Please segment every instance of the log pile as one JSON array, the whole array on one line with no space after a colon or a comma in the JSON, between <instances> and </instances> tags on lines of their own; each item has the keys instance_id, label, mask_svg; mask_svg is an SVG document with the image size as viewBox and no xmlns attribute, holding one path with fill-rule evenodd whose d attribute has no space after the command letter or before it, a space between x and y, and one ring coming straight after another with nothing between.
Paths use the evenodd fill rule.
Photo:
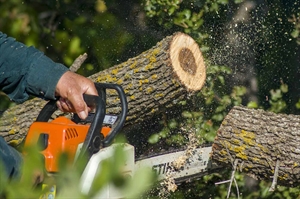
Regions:
<instances>
[{"instance_id":1,"label":"log pile","mask_svg":"<svg viewBox=\"0 0 300 199\"><path fill-rule=\"evenodd\" d=\"M95 74L89 77L95 82L112 83L120 84L123 88L127 96L129 111L125 127L145 120L160 112L163 108L170 107L186 97L186 94L200 90L204 84L206 76L206 70L201 52L197 44L192 38L185 34L181 33L176 33L165 38L150 49L133 58L130 59L125 62ZM31 123L34 121L46 101L39 99L32 99L22 104L12 107L5 111L0 120L0 136L4 137L6 141L12 144L19 144L24 138ZM116 113L119 109L119 100L115 93L112 92L108 94L108 106L107 113Z\"/></svg>"},{"instance_id":2,"label":"log pile","mask_svg":"<svg viewBox=\"0 0 300 199\"><path fill-rule=\"evenodd\" d=\"M237 164L237 169L256 179L261 180L277 181L276 183L287 186L296 186L300 184L300 116L294 115L277 114L257 109L251 109L244 107L237 106L232 109L223 121L217 133L213 146L212 160L218 164L231 165Z\"/></svg>"}]
</instances>

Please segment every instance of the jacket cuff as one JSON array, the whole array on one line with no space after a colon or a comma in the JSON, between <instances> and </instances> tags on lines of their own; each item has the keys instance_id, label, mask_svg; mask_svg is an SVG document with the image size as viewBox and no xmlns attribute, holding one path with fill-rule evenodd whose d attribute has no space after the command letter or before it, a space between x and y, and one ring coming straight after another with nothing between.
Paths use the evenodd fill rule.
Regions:
<instances>
[{"instance_id":1,"label":"jacket cuff","mask_svg":"<svg viewBox=\"0 0 300 199\"><path fill-rule=\"evenodd\" d=\"M26 77L27 81L26 91L29 93L39 97L42 98L49 100L55 100L55 92L57 84L62 75L69 70L67 67L61 64L53 62L51 59L44 55L42 55L33 62L29 69L27 79Z\"/></svg>"}]
</instances>

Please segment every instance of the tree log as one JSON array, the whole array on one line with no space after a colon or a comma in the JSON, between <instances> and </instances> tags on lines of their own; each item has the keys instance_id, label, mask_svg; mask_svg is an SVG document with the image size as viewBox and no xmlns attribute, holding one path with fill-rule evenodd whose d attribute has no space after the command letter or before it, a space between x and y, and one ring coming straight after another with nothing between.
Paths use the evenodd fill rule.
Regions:
<instances>
[{"instance_id":1,"label":"tree log","mask_svg":"<svg viewBox=\"0 0 300 199\"><path fill-rule=\"evenodd\" d=\"M112 83L120 84L123 88L127 96L129 110L125 126L127 126L143 121L161 111L163 108L172 106L181 100L185 98L187 93L198 91L202 88L206 77L206 70L201 52L197 44L192 38L185 34L181 33L176 33L165 38L150 49L135 57L130 59L125 62L95 74L89 77L95 82ZM22 104L12 107L5 111L1 119L0 126L0 135L4 137L7 142L14 144L18 144L22 141L26 134L29 126L34 121L45 102L39 99L33 99ZM115 92L108 92L107 109L107 113L114 113L119 111L119 100Z\"/></svg>"},{"instance_id":2,"label":"tree log","mask_svg":"<svg viewBox=\"0 0 300 199\"><path fill-rule=\"evenodd\" d=\"M234 161L238 161L238 169L246 173L253 178L260 180L277 180L277 183L286 186L295 186L300 184L300 116L294 115L277 114L258 109L251 109L244 107L234 107L224 119L217 133L213 146L212 160L219 164L229 164L233 165ZM274 174L276 170L277 163L278 174Z\"/></svg>"}]
</instances>

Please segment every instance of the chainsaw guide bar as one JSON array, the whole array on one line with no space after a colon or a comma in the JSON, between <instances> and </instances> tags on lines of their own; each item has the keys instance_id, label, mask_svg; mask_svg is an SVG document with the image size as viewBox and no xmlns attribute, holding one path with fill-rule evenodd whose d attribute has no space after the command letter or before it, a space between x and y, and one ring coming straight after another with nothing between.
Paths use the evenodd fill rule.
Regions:
<instances>
[{"instance_id":1,"label":"chainsaw guide bar","mask_svg":"<svg viewBox=\"0 0 300 199\"><path fill-rule=\"evenodd\" d=\"M158 180L164 180L167 176L171 176L175 181L177 185L183 182L188 181L195 180L205 175L211 174L216 172L220 167L212 163L210 158L212 150L211 144L204 144L195 149L192 153L194 153L190 157L186 158L187 154L186 153L186 149L182 148L183 149L175 149L149 155L143 155L137 158L135 162L136 168L145 167L151 167L154 172L158 175ZM175 167L173 162L180 162L183 161L179 169Z\"/></svg>"}]
</instances>

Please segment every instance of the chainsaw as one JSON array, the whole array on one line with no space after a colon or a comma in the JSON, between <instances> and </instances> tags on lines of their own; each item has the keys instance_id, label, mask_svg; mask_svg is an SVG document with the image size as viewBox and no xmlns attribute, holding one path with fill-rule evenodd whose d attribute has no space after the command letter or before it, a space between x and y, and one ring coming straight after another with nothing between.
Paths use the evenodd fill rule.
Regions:
<instances>
[{"instance_id":1,"label":"chainsaw","mask_svg":"<svg viewBox=\"0 0 300 199\"><path fill-rule=\"evenodd\" d=\"M121 144L113 143L114 139L121 130L126 120L128 108L127 103L126 96L122 87L116 84L95 83L98 92L98 96L84 95L84 99L89 107L95 107L94 113L89 113L88 119L82 120L76 114L70 119L64 116L60 116L49 122L50 118L57 109L55 101L49 101L42 109L35 122L31 125L28 133L26 137L24 146L38 145L41 154L44 161L46 172L50 174L59 173L58 161L61 154L64 153L68 154L69 160L75 164L79 160L85 157L85 164L82 173L79 185L80 191L84 194L88 194L91 189L95 177L101 169L101 162L113 156L113 152ZM193 155L187 160L185 165L174 171L172 166L173 162L187 153L184 149L180 150L170 151L159 154L152 154L148 156L140 158L135 158L135 147L127 143L121 143L126 160L123 170L125 175L129 176L133 176L138 169L144 167L150 167L160 180L164 180L172 171L172 178L178 183L188 180L191 180L215 172L217 168L211 163L210 154L212 150L211 146L202 146L193 150ZM120 110L119 114L106 114L106 96L109 89L115 90L120 100ZM125 198L114 185L108 185L97 193L96 198ZM49 195L55 196L55 189L50 189Z\"/></svg>"}]
</instances>

